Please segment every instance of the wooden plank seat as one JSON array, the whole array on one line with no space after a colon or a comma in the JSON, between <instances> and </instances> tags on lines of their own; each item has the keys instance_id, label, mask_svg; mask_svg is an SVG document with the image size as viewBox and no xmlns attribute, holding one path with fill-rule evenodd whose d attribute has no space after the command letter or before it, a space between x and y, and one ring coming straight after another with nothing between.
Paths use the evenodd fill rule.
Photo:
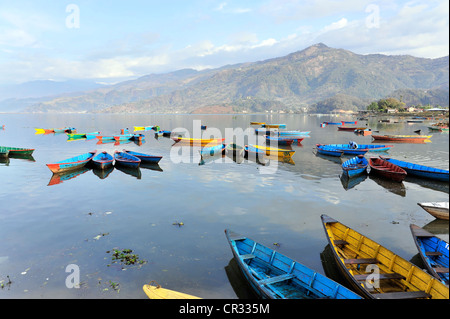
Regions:
<instances>
[{"instance_id":1,"label":"wooden plank seat","mask_svg":"<svg viewBox=\"0 0 450 319\"><path fill-rule=\"evenodd\" d=\"M427 298L431 297L431 295L423 291L413 291L409 292L398 292L384 293L374 294L375 298L378 299L412 299L423 298Z\"/></svg>"},{"instance_id":2,"label":"wooden plank seat","mask_svg":"<svg viewBox=\"0 0 450 319\"><path fill-rule=\"evenodd\" d=\"M380 262L377 259L369 258L366 259L364 258L360 259L344 259L344 263L347 264L375 264Z\"/></svg>"},{"instance_id":3,"label":"wooden plank seat","mask_svg":"<svg viewBox=\"0 0 450 319\"><path fill-rule=\"evenodd\" d=\"M373 279L385 280L394 279L404 279L406 278L402 275L397 273L382 273L377 275L373 274L368 274L354 275L354 278L358 281L365 281L369 276L373 275Z\"/></svg>"},{"instance_id":4,"label":"wooden plank seat","mask_svg":"<svg viewBox=\"0 0 450 319\"><path fill-rule=\"evenodd\" d=\"M434 271L438 273L447 273L449 272L449 268L447 267L437 267L433 268Z\"/></svg>"},{"instance_id":5,"label":"wooden plank seat","mask_svg":"<svg viewBox=\"0 0 450 319\"><path fill-rule=\"evenodd\" d=\"M343 240L334 240L334 244L337 245L347 245L348 243L347 241Z\"/></svg>"},{"instance_id":6,"label":"wooden plank seat","mask_svg":"<svg viewBox=\"0 0 450 319\"><path fill-rule=\"evenodd\" d=\"M442 254L443 253L434 251L432 252L425 252L426 257L427 256L432 256L430 257L435 256L442 256Z\"/></svg>"},{"instance_id":7,"label":"wooden plank seat","mask_svg":"<svg viewBox=\"0 0 450 319\"><path fill-rule=\"evenodd\" d=\"M247 254L239 256L244 260L255 258L255 255L251 254Z\"/></svg>"},{"instance_id":8,"label":"wooden plank seat","mask_svg":"<svg viewBox=\"0 0 450 319\"><path fill-rule=\"evenodd\" d=\"M284 274L282 275L276 276L264 279L259 280L258 282L263 285L267 285L282 281L288 280L294 278L292 277L296 277L292 274Z\"/></svg>"}]
</instances>

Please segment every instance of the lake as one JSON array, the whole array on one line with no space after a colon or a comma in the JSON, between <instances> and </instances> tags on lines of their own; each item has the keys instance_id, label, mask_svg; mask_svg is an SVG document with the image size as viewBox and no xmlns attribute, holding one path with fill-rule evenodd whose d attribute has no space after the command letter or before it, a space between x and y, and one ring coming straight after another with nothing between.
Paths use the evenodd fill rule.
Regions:
<instances>
[{"instance_id":1,"label":"lake","mask_svg":"<svg viewBox=\"0 0 450 319\"><path fill-rule=\"evenodd\" d=\"M164 287L207 298L232 299L252 296L232 261L232 254L224 233L227 228L260 242L324 274L324 263L321 255L328 243L319 216L324 213L357 230L408 260L418 254L409 229L411 222L427 229L448 241L448 223L436 220L416 204L420 202L448 201L449 184L408 178L400 184L369 176L349 183L342 178L341 159L315 155L315 143L347 143L352 140L360 144L372 144L372 137L337 130L336 126L319 127L323 121L352 120L348 117L286 114L207 115L87 114L0 114L0 125L5 124L5 129L0 131L0 145L35 148L32 159L11 158L0 162L0 281L5 285L0 290L0 298L88 298L147 299L141 287L153 280ZM256 139L250 120L286 124L288 130L311 131L300 145L293 144L294 155L292 164L270 160L265 166L249 159L238 163L225 155L201 160L197 148L183 147L166 137L155 138L154 131L141 131L146 137L141 146L134 142L117 145L113 143L99 144L97 139L68 141L67 134L35 134L35 128L75 127L79 133L99 131L106 135L118 134L121 129L139 126L159 125L163 130L184 129L190 137L220 136L246 142ZM123 149L163 156L157 167L142 167L137 172L115 169L108 173L88 169L67 180L56 180L45 164L63 160L92 150L112 152ZM430 144L395 144L385 155L404 160L445 169L449 168L449 133L433 133ZM384 123L371 116L368 121L357 121L383 134L411 134L420 128L424 135L431 120L420 123ZM141 263L129 265L113 257L114 250L131 249ZM78 273L80 281L79 288L70 288L72 275ZM200 130L200 124L207 125L207 130Z\"/></svg>"}]
</instances>

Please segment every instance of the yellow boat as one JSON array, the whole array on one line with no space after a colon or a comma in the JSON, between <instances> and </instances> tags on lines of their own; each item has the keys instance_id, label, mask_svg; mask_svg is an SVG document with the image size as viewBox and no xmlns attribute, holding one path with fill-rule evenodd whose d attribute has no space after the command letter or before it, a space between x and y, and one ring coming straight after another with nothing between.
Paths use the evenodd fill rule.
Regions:
<instances>
[{"instance_id":1,"label":"yellow boat","mask_svg":"<svg viewBox=\"0 0 450 319\"><path fill-rule=\"evenodd\" d=\"M134 126L134 131L146 131L150 130L154 128L154 126Z\"/></svg>"},{"instance_id":2,"label":"yellow boat","mask_svg":"<svg viewBox=\"0 0 450 319\"><path fill-rule=\"evenodd\" d=\"M413 264L392 252L386 248L326 215L322 215L321 218L328 241L340 271L355 291L362 296L369 299L449 299L449 288L437 279Z\"/></svg>"},{"instance_id":3,"label":"yellow boat","mask_svg":"<svg viewBox=\"0 0 450 319\"><path fill-rule=\"evenodd\" d=\"M183 137L177 136L178 137L175 136L171 138L176 142L180 142L180 144L187 144L199 146L207 146L205 145L211 146L221 144L223 143L225 139L224 138L220 139L216 139L214 138L210 139L190 138Z\"/></svg>"},{"instance_id":4,"label":"yellow boat","mask_svg":"<svg viewBox=\"0 0 450 319\"><path fill-rule=\"evenodd\" d=\"M279 158L291 158L292 156L295 152L294 150L289 150L271 147L262 146L258 145L250 145L258 149L265 151L267 156L276 156Z\"/></svg>"},{"instance_id":5,"label":"yellow boat","mask_svg":"<svg viewBox=\"0 0 450 319\"><path fill-rule=\"evenodd\" d=\"M264 122L250 122L250 125L263 125L266 123Z\"/></svg>"},{"instance_id":6,"label":"yellow boat","mask_svg":"<svg viewBox=\"0 0 450 319\"><path fill-rule=\"evenodd\" d=\"M187 294L163 288L160 285L156 284L156 286L150 284L154 283L155 282L153 281L148 284L143 285L143 289L147 296L151 299L202 299L202 298Z\"/></svg>"}]
</instances>

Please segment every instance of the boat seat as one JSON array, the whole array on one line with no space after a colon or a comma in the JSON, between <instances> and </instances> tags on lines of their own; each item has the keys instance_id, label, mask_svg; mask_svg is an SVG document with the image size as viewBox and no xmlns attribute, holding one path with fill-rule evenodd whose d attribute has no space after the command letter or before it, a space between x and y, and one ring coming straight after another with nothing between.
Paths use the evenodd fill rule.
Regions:
<instances>
[{"instance_id":1,"label":"boat seat","mask_svg":"<svg viewBox=\"0 0 450 319\"><path fill-rule=\"evenodd\" d=\"M245 255L240 255L240 256L243 260L255 258L255 255L251 254L243 254Z\"/></svg>"},{"instance_id":2,"label":"boat seat","mask_svg":"<svg viewBox=\"0 0 450 319\"><path fill-rule=\"evenodd\" d=\"M374 279L386 280L393 279L404 279L406 278L402 275L397 273L380 273L382 274L378 274L378 279L376 274L375 276L374 274ZM353 277L358 281L365 281L368 277L372 275L373 274L364 274L360 275L354 275Z\"/></svg>"},{"instance_id":3,"label":"boat seat","mask_svg":"<svg viewBox=\"0 0 450 319\"><path fill-rule=\"evenodd\" d=\"M434 270L434 271L438 273L449 273L449 268L447 267L437 267L432 269Z\"/></svg>"},{"instance_id":4,"label":"boat seat","mask_svg":"<svg viewBox=\"0 0 450 319\"><path fill-rule=\"evenodd\" d=\"M380 262L376 259L370 258L366 258L368 259L344 259L344 263L347 264L375 264Z\"/></svg>"},{"instance_id":5,"label":"boat seat","mask_svg":"<svg viewBox=\"0 0 450 319\"><path fill-rule=\"evenodd\" d=\"M423 291L411 291L409 292L400 292L382 293L374 295L376 299L410 299L425 298L429 298L432 296L431 295Z\"/></svg>"},{"instance_id":6,"label":"boat seat","mask_svg":"<svg viewBox=\"0 0 450 319\"><path fill-rule=\"evenodd\" d=\"M264 279L257 281L262 285L266 285L271 284L282 281L288 280L294 278L292 277L296 277L292 274L284 274L282 275L276 276Z\"/></svg>"},{"instance_id":7,"label":"boat seat","mask_svg":"<svg viewBox=\"0 0 450 319\"><path fill-rule=\"evenodd\" d=\"M349 243L347 241L343 240L334 240L333 244L334 243L336 245L348 245Z\"/></svg>"},{"instance_id":8,"label":"boat seat","mask_svg":"<svg viewBox=\"0 0 450 319\"><path fill-rule=\"evenodd\" d=\"M425 255L428 256L442 256L442 253L440 252L436 252L432 251L434 252L425 252Z\"/></svg>"}]
</instances>

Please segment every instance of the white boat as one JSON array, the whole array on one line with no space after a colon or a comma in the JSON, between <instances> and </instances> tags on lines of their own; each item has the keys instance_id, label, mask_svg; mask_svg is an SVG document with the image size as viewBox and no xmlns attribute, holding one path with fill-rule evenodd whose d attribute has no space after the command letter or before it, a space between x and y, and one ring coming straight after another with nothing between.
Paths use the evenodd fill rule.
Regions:
<instances>
[{"instance_id":1,"label":"white boat","mask_svg":"<svg viewBox=\"0 0 450 319\"><path fill-rule=\"evenodd\" d=\"M417 204L430 214L435 217L439 219L442 219L449 220L449 202L423 202Z\"/></svg>"}]
</instances>

